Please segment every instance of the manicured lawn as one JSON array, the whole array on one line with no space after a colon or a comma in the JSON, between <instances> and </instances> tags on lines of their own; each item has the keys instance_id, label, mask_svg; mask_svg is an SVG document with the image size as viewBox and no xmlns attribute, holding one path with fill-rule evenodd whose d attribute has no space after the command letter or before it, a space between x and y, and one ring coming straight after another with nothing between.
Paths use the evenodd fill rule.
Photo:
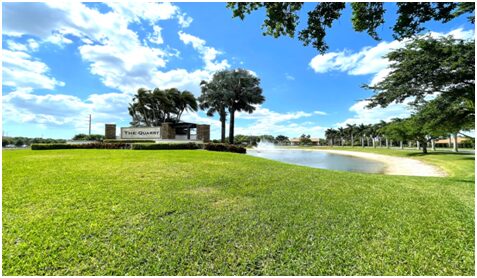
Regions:
<instances>
[{"instance_id":1,"label":"manicured lawn","mask_svg":"<svg viewBox=\"0 0 477 278\"><path fill-rule=\"evenodd\" d=\"M3 152L3 216L3 275L226 275L436 275L474 275L474 157L469 155L435 154L426 157L411 155L441 165L453 175L445 178L388 176L330 171L290 165L238 154L197 151L64 150L47 151L16 150Z\"/></svg>"}]
</instances>

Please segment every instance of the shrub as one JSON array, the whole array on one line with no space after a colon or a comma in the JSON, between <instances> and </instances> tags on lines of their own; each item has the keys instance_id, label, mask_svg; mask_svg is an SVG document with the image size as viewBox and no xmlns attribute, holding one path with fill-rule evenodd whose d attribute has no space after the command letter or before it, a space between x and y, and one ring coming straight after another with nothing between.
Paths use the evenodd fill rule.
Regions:
<instances>
[{"instance_id":1,"label":"shrub","mask_svg":"<svg viewBox=\"0 0 477 278\"><path fill-rule=\"evenodd\" d=\"M202 148L202 144L200 144L192 142L187 142L189 143L164 143L146 144L142 143L142 144L138 143L132 144L132 149L135 150L158 150L189 149L198 149Z\"/></svg>"},{"instance_id":2,"label":"shrub","mask_svg":"<svg viewBox=\"0 0 477 278\"><path fill-rule=\"evenodd\" d=\"M137 143L155 143L155 140L133 140L135 139L130 140L126 140L110 139L104 139L103 142L106 143L130 143L128 144Z\"/></svg>"},{"instance_id":3,"label":"shrub","mask_svg":"<svg viewBox=\"0 0 477 278\"><path fill-rule=\"evenodd\" d=\"M76 134L72 139L72 140L79 141L88 141L101 140L105 137L103 135L99 134L93 134L89 135L85 134Z\"/></svg>"},{"instance_id":4,"label":"shrub","mask_svg":"<svg viewBox=\"0 0 477 278\"><path fill-rule=\"evenodd\" d=\"M124 143L99 143L77 144L63 144L59 143L61 144L32 144L31 147L32 150L42 150L65 149L121 149L130 148L130 144Z\"/></svg>"},{"instance_id":5,"label":"shrub","mask_svg":"<svg viewBox=\"0 0 477 278\"><path fill-rule=\"evenodd\" d=\"M240 153L245 154L246 152L246 148L240 146L225 144L224 144L209 143L204 145L204 149L211 151L228 152Z\"/></svg>"}]
</instances>

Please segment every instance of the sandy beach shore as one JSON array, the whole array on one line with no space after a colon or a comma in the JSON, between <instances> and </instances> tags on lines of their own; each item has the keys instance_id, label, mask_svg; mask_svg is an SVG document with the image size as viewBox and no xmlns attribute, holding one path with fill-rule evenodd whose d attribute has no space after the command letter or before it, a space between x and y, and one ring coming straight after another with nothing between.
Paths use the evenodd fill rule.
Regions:
<instances>
[{"instance_id":1,"label":"sandy beach shore","mask_svg":"<svg viewBox=\"0 0 477 278\"><path fill-rule=\"evenodd\" d=\"M429 176L442 177L447 175L443 170L438 167L431 165L425 163L421 161L409 158L397 157L385 155L370 153L349 151L335 150L312 150L314 151L318 151L358 157L378 161L383 163L386 165L385 174L390 175L396 175L419 176Z\"/></svg>"}]
</instances>

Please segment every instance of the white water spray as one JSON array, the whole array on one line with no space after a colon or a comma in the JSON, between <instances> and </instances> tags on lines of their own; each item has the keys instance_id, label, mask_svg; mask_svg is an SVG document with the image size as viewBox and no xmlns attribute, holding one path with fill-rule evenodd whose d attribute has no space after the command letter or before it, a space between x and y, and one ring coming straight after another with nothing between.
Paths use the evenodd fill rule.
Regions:
<instances>
[{"instance_id":1,"label":"white water spray","mask_svg":"<svg viewBox=\"0 0 477 278\"><path fill-rule=\"evenodd\" d=\"M276 148L275 144L272 142L265 140L262 139L257 145L257 146L253 148L258 151L263 150L263 151L268 150L275 150Z\"/></svg>"}]
</instances>

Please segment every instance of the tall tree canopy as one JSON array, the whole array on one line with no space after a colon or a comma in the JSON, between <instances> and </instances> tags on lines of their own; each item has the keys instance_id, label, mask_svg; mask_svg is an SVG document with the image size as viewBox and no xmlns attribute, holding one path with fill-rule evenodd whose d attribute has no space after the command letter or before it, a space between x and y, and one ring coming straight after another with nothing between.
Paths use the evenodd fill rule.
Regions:
<instances>
[{"instance_id":1,"label":"tall tree canopy","mask_svg":"<svg viewBox=\"0 0 477 278\"><path fill-rule=\"evenodd\" d=\"M443 22L447 22L464 14L470 14L469 21L474 23L474 15L475 3L429 2L401 2L396 4L398 8L398 17L393 27L394 37L400 39L410 37L424 30L423 23L433 20ZM227 7L233 11L233 17L238 17L243 20L250 13L261 8L266 9L266 18L262 24L263 34L275 37L284 36L294 37L299 20L298 12L303 8L303 3L297 2L284 3L278 2L228 2ZM314 9L308 12L307 27L299 32L299 39L306 45L312 44L320 53L327 52L328 46L324 40L327 28L331 28L334 21L339 18L347 5L343 2L321 2L316 5ZM373 39L380 40L376 29L384 23L384 15L386 11L382 2L364 2L360 3L351 3L353 28L360 32L367 32Z\"/></svg>"},{"instance_id":2,"label":"tall tree canopy","mask_svg":"<svg viewBox=\"0 0 477 278\"><path fill-rule=\"evenodd\" d=\"M179 122L183 112L188 110L197 112L198 108L197 102L193 94L187 91L180 91L174 88L163 90L156 88L153 91L142 88L140 88L134 96L132 101L129 105L128 111L132 119L131 126L145 126L150 127L155 126L159 126L164 122Z\"/></svg>"},{"instance_id":3,"label":"tall tree canopy","mask_svg":"<svg viewBox=\"0 0 477 278\"><path fill-rule=\"evenodd\" d=\"M226 88L224 88L222 80L224 80L227 73L226 71L222 71L214 74L211 81L201 81L201 94L198 98L200 109L207 110L206 112L207 116L212 117L215 113L219 114L219 119L221 123L221 142L225 144L226 132L226 119L227 115L226 96Z\"/></svg>"},{"instance_id":4,"label":"tall tree canopy","mask_svg":"<svg viewBox=\"0 0 477 278\"><path fill-rule=\"evenodd\" d=\"M234 135L235 113L241 111L251 113L255 110L255 106L265 101L260 84L260 79L245 69L237 69L233 70L225 70L217 72L209 82L205 81L201 82L202 86L202 95L199 99L203 108L208 109L208 115L218 112L220 114L225 115L225 108L230 116L229 137L229 143L234 144ZM225 117L221 116L222 126L222 134L224 134L225 126Z\"/></svg>"},{"instance_id":5,"label":"tall tree canopy","mask_svg":"<svg viewBox=\"0 0 477 278\"><path fill-rule=\"evenodd\" d=\"M474 129L475 103L475 46L473 41L456 40L452 38L433 38L428 36L411 41L403 48L392 51L387 56L390 62L390 72L383 80L373 85L365 85L364 87L373 90L374 94L369 100L368 108L379 106L384 107L394 102L400 103L406 100L415 108L420 120L413 121L422 125L424 120L429 131L442 131L455 134L461 130Z\"/></svg>"},{"instance_id":6,"label":"tall tree canopy","mask_svg":"<svg viewBox=\"0 0 477 278\"><path fill-rule=\"evenodd\" d=\"M432 94L439 93L448 98L461 98L474 103L475 87L475 48L474 41L457 40L450 37L437 39L428 36L413 40L404 47L388 53L386 57L390 62L390 73L381 81L373 85L364 85L365 88L373 90L375 94L370 99L369 108L378 106L385 107L393 102L399 103L409 98L415 97L411 104L418 105L426 102L425 97Z\"/></svg>"}]
</instances>

